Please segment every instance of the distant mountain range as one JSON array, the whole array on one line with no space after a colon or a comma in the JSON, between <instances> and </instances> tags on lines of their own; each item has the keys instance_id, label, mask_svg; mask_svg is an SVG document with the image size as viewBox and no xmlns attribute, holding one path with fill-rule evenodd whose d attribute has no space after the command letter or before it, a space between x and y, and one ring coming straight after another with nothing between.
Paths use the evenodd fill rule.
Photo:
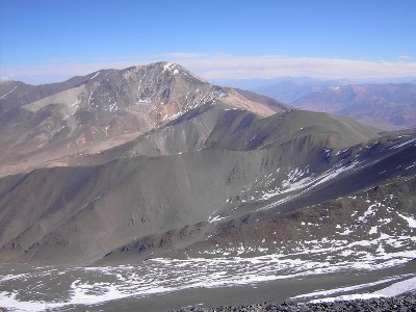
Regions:
<instances>
[{"instance_id":1,"label":"distant mountain range","mask_svg":"<svg viewBox=\"0 0 416 312\"><path fill-rule=\"evenodd\" d=\"M411 84L377 84L349 85L334 87L330 87L320 91L311 93L291 103L296 107L309 110L330 112L339 115L348 116L360 121L380 127L389 128L416 128L416 84Z\"/></svg>"},{"instance_id":2,"label":"distant mountain range","mask_svg":"<svg viewBox=\"0 0 416 312\"><path fill-rule=\"evenodd\" d=\"M45 265L100 265L138 264L160 266L163 259L187 259L180 268L201 259L213 258L223 263L212 268L212 274L207 275L205 267L191 268L184 278L221 278L233 259L251 258L274 272L286 268L280 274L295 276L306 270L311 277L321 272L358 272L357 265L363 263L379 273L378 278L388 276L387 268L397 268L398 272L414 258L415 248L416 130L406 130L386 132L348 117L293 108L293 104L309 108L310 103L350 115L360 110L347 105L368 106L357 118L369 118L370 109L375 109L372 120L391 120L389 125L399 121L403 127L412 123L411 111L414 107L414 84L397 85L333 86L298 100L289 106L271 98L248 91L213 85L196 77L180 65L168 61L118 70L104 70L56 84L33 86L13 81L0 83L0 262ZM139 278L156 287L161 283L168 289L176 289L179 280L173 268L170 274L160 273L157 281L144 270ZM94 283L87 287L89 296L94 287L119 287L112 283ZM245 284L244 269L236 273ZM5 280L12 294L16 285ZM302 268L289 265L289 260L302 264ZM319 271L304 268L313 263ZM409 111L396 108L408 105ZM395 111L405 116L401 120Z\"/></svg>"},{"instance_id":3,"label":"distant mountain range","mask_svg":"<svg viewBox=\"0 0 416 312\"><path fill-rule=\"evenodd\" d=\"M255 92L269 96L285 103L290 103L310 93L324 90L325 88L347 85L376 84L391 84L416 83L416 77L381 78L353 79L342 78L338 79L325 79L303 76L299 77L282 77L267 79L262 78L244 79L215 79L211 81L216 84L224 85L236 88L249 90Z\"/></svg>"},{"instance_id":4,"label":"distant mountain range","mask_svg":"<svg viewBox=\"0 0 416 312\"><path fill-rule=\"evenodd\" d=\"M327 112L339 115L351 117L362 122L386 129L416 128L416 103L415 98L416 78L408 77L389 79L347 79L325 80L306 77L298 77L296 78L283 78L268 80L255 79L228 81L231 85L263 94L302 109Z\"/></svg>"}]
</instances>

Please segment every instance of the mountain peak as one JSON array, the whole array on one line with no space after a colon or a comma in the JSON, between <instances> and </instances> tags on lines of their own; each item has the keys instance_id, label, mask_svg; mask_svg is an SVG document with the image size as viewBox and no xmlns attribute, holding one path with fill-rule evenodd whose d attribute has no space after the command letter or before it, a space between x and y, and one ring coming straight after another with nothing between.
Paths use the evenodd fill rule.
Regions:
<instances>
[{"instance_id":1,"label":"mountain peak","mask_svg":"<svg viewBox=\"0 0 416 312\"><path fill-rule=\"evenodd\" d=\"M144 65L139 65L128 68L121 71L125 71L128 73L149 72L154 72L160 74L167 74L172 76L177 75L183 75L192 77L201 81L205 81L197 77L179 64L174 62L166 61L159 61L148 64Z\"/></svg>"},{"instance_id":2,"label":"mountain peak","mask_svg":"<svg viewBox=\"0 0 416 312\"><path fill-rule=\"evenodd\" d=\"M185 69L178 64L173 62L165 61L164 61L159 63L163 66L164 71L168 71L172 73L173 74L178 74L180 70L182 71Z\"/></svg>"},{"instance_id":3,"label":"mountain peak","mask_svg":"<svg viewBox=\"0 0 416 312\"><path fill-rule=\"evenodd\" d=\"M224 108L237 108L250 111L259 116L269 116L282 109L277 106L270 108L271 101L244 94L239 91L214 85L200 79L177 63L164 61L119 70L111 69L103 69L82 77L74 77L62 83L35 86L7 84L0 87L0 126L3 122L4 142L13 142L13 147L1 157L0 162L13 159L16 154L25 155L29 152L38 153L42 151L50 156L55 153L56 159L68 154L68 146L72 153L96 153L124 143L147 132L163 127L178 118L192 111L197 111L200 107L219 105Z\"/></svg>"}]
</instances>

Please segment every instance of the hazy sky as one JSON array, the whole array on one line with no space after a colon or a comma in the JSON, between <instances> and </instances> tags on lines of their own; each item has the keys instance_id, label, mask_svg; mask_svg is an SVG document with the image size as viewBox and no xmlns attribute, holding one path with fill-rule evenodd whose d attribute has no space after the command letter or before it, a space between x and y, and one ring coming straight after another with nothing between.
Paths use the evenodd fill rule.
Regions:
<instances>
[{"instance_id":1,"label":"hazy sky","mask_svg":"<svg viewBox=\"0 0 416 312\"><path fill-rule=\"evenodd\" d=\"M63 80L76 75L82 75L104 68L121 68L163 60L171 60L179 63L203 78L243 78L288 76L341 77L383 77L416 76L416 0L273 0L267 1L205 0L148 0L0 0L0 77L35 83Z\"/></svg>"}]
</instances>

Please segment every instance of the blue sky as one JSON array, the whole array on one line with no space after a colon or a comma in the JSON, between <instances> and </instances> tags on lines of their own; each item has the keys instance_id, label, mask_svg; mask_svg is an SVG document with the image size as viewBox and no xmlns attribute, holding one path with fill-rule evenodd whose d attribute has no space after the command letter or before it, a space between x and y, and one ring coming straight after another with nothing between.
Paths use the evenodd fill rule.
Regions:
<instances>
[{"instance_id":1,"label":"blue sky","mask_svg":"<svg viewBox=\"0 0 416 312\"><path fill-rule=\"evenodd\" d=\"M67 79L75 75L82 75L104 68L121 68L162 60L171 60L181 64L205 79L233 78L268 78L281 76L348 77L354 78L416 76L416 0L350 0L346 1L313 0L228 1L166 0L141 1L127 0L0 0L0 77L36 83Z\"/></svg>"}]
</instances>

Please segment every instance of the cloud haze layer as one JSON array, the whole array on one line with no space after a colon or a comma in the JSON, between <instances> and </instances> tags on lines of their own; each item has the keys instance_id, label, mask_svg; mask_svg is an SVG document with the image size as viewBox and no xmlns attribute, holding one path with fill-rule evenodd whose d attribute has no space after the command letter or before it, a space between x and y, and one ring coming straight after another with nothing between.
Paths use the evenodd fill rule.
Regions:
<instances>
[{"instance_id":1,"label":"cloud haze layer","mask_svg":"<svg viewBox=\"0 0 416 312\"><path fill-rule=\"evenodd\" d=\"M179 63L200 77L206 79L236 79L259 78L270 78L288 76L307 76L319 78L367 78L371 77L386 78L416 76L416 63L410 56L399 56L395 61L375 61L367 59L356 60L352 59L337 59L302 57L290 57L274 55L258 56L237 56L224 53L210 54L201 54L181 52L164 54L153 57L133 57L123 60L100 60L96 62L84 63L72 63L70 58L59 60L55 60L43 65L14 67L2 67L0 75L3 79L21 80L30 83L44 83L65 80L77 75L85 75L98 70L111 68L118 69L145 64L161 60L166 60Z\"/></svg>"},{"instance_id":2,"label":"cloud haze layer","mask_svg":"<svg viewBox=\"0 0 416 312\"><path fill-rule=\"evenodd\" d=\"M230 78L234 79L239 78L269 78L285 76L308 76L320 78L350 78L385 77L416 76L416 62L409 61L405 62L401 59L394 61L382 61L339 59L316 58L306 57L293 57L277 56L243 57L224 54L192 57L184 58L177 58L175 61L183 64L203 77L209 79Z\"/></svg>"}]
</instances>

